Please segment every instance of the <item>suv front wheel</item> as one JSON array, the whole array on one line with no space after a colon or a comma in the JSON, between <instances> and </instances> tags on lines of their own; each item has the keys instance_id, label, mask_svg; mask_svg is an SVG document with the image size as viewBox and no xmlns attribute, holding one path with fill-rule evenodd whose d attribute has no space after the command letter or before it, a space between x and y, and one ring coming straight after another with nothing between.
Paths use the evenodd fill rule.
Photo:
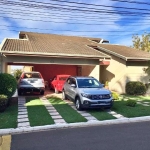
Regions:
<instances>
[{"instance_id":1,"label":"suv front wheel","mask_svg":"<svg viewBox=\"0 0 150 150\"><path fill-rule=\"evenodd\" d=\"M79 97L78 96L75 102L75 105L77 110L82 110L82 105Z\"/></svg>"}]
</instances>

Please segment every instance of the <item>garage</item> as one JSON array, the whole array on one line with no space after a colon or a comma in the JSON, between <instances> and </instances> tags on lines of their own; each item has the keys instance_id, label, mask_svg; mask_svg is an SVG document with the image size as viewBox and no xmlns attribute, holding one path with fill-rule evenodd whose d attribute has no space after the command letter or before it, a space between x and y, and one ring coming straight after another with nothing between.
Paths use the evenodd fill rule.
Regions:
<instances>
[{"instance_id":1,"label":"garage","mask_svg":"<svg viewBox=\"0 0 150 150\"><path fill-rule=\"evenodd\" d=\"M8 38L4 40L1 46L1 62L0 66L1 72L7 72L8 67L6 66L11 65L32 66L33 71L40 71L45 81L47 81L51 78L58 74L68 74L76 76L76 75L81 76L93 76L99 80L100 78L100 63L104 60L111 60L110 56L103 53L92 48L92 46L97 44L96 40L100 41L102 39L91 39L83 37L66 36L60 35L44 34L40 33L24 32L19 32L19 39L10 39Z\"/></svg>"}]
</instances>

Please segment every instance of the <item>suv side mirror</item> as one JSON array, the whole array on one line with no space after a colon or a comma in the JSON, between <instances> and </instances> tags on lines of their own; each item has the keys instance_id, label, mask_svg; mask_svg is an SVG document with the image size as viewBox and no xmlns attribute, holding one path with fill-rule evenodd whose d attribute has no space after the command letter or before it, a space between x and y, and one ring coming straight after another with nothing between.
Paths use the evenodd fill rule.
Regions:
<instances>
[{"instance_id":1,"label":"suv side mirror","mask_svg":"<svg viewBox=\"0 0 150 150\"><path fill-rule=\"evenodd\" d=\"M76 85L75 84L71 84L71 87L76 88Z\"/></svg>"}]
</instances>

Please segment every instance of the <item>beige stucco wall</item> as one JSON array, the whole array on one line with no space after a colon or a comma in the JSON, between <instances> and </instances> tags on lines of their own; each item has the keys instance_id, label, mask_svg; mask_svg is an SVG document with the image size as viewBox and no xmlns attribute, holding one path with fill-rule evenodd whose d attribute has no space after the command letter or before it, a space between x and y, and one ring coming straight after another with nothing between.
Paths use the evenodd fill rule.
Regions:
<instances>
[{"instance_id":1,"label":"beige stucco wall","mask_svg":"<svg viewBox=\"0 0 150 150\"><path fill-rule=\"evenodd\" d=\"M124 83L122 83L124 80L124 76L126 73L126 61L115 56L111 56L112 58L110 62L110 65L108 66L101 66L100 75L100 81L106 83L104 82L109 81L109 89L112 90L118 91L120 93L124 90L122 85L124 85Z\"/></svg>"},{"instance_id":2,"label":"beige stucco wall","mask_svg":"<svg viewBox=\"0 0 150 150\"><path fill-rule=\"evenodd\" d=\"M144 73L143 68L147 67L143 65L144 66L140 65L144 63L140 62L134 62L133 64L131 63L130 65L126 64L126 61L117 57L113 56L112 55L112 60L110 61L110 65L108 66L101 66L100 75L100 81L109 81L109 89L115 91L119 92L120 93L125 93L125 86L128 81L140 81L144 83L148 82L149 77Z\"/></svg>"},{"instance_id":3,"label":"beige stucco wall","mask_svg":"<svg viewBox=\"0 0 150 150\"><path fill-rule=\"evenodd\" d=\"M82 76L92 76L96 78L98 81L100 77L100 65L94 65L90 66L88 65L84 65L80 68L82 68Z\"/></svg>"},{"instance_id":4,"label":"beige stucco wall","mask_svg":"<svg viewBox=\"0 0 150 150\"><path fill-rule=\"evenodd\" d=\"M143 70L143 68L147 68L144 66L128 66L127 69L127 73L126 78L127 76L127 81L140 81L144 83L147 83L150 78L150 76L147 75Z\"/></svg>"},{"instance_id":5,"label":"beige stucco wall","mask_svg":"<svg viewBox=\"0 0 150 150\"><path fill-rule=\"evenodd\" d=\"M24 66L23 69L23 71L33 71L33 66Z\"/></svg>"}]
</instances>

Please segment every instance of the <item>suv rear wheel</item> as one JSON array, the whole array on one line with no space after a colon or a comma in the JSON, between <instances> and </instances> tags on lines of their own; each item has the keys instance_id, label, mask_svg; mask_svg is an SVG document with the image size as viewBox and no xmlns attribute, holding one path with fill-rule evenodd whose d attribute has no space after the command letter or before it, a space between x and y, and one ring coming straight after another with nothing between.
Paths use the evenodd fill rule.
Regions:
<instances>
[{"instance_id":1,"label":"suv rear wheel","mask_svg":"<svg viewBox=\"0 0 150 150\"><path fill-rule=\"evenodd\" d=\"M66 96L64 89L62 92L62 99L65 100L67 99Z\"/></svg>"},{"instance_id":2,"label":"suv rear wheel","mask_svg":"<svg viewBox=\"0 0 150 150\"><path fill-rule=\"evenodd\" d=\"M82 105L79 97L78 96L75 102L75 105L77 110L82 110Z\"/></svg>"},{"instance_id":3,"label":"suv rear wheel","mask_svg":"<svg viewBox=\"0 0 150 150\"><path fill-rule=\"evenodd\" d=\"M40 95L44 95L44 91L42 91L41 90Z\"/></svg>"}]
</instances>

